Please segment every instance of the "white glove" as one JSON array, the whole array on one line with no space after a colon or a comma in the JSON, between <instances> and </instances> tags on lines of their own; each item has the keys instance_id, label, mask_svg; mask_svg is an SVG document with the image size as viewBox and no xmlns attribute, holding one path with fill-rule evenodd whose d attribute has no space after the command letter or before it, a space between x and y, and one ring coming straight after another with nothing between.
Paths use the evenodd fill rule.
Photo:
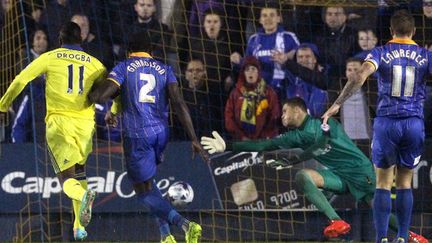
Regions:
<instances>
[{"instance_id":1,"label":"white glove","mask_svg":"<svg viewBox=\"0 0 432 243\"><path fill-rule=\"evenodd\" d=\"M212 154L218 152L224 152L226 148L226 146L225 142L222 137L221 137L217 131L213 131L212 134L214 138L210 137L204 137L206 136L201 137L201 145L202 145L204 149L208 150L209 154Z\"/></svg>"},{"instance_id":2,"label":"white glove","mask_svg":"<svg viewBox=\"0 0 432 243\"><path fill-rule=\"evenodd\" d=\"M288 169L294 167L291 165L287 165L283 163L280 162L280 161L272 159L268 160L266 160L266 165L267 165L277 170L279 170Z\"/></svg>"}]
</instances>

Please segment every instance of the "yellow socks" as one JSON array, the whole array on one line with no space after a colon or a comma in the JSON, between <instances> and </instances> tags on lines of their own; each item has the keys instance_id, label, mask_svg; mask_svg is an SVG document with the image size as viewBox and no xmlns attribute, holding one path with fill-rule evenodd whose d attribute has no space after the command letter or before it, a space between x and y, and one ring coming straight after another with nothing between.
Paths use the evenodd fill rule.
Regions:
<instances>
[{"instance_id":1,"label":"yellow socks","mask_svg":"<svg viewBox=\"0 0 432 243\"><path fill-rule=\"evenodd\" d=\"M77 201L81 202L82 199L86 191L81 185L81 183L77 180L73 178L68 178L63 184L63 190L66 195L70 198Z\"/></svg>"},{"instance_id":2,"label":"yellow socks","mask_svg":"<svg viewBox=\"0 0 432 243\"><path fill-rule=\"evenodd\" d=\"M79 223L79 217L78 217L81 204L81 202L77 200L72 199L73 208L74 216L74 223L73 227L74 229L78 228L83 229L85 228ZM79 182L84 190L87 190L87 180L79 180Z\"/></svg>"}]
</instances>

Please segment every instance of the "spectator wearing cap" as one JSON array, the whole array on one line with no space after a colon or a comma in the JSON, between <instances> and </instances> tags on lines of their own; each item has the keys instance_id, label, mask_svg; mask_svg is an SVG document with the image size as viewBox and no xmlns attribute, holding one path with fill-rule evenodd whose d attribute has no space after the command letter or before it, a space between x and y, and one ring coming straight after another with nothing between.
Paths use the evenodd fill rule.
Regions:
<instances>
[{"instance_id":1,"label":"spectator wearing cap","mask_svg":"<svg viewBox=\"0 0 432 243\"><path fill-rule=\"evenodd\" d=\"M260 24L263 26L257 32L249 38L245 54L247 56L254 56L259 60L262 67L262 76L266 81L277 93L280 98L284 99L283 81L286 77L285 73L280 63L285 61L293 56L296 48L299 44L299 42L295 33L287 31L280 25L281 21L281 16L277 5L268 5L260 10ZM237 68L241 61L241 55L235 51L230 57L232 63L235 64Z\"/></svg>"},{"instance_id":2,"label":"spectator wearing cap","mask_svg":"<svg viewBox=\"0 0 432 243\"><path fill-rule=\"evenodd\" d=\"M284 67L287 72L286 93L286 98L300 97L305 101L309 114L314 117L320 117L325 110L328 100L327 87L328 89L328 77L323 66L318 64L319 52L317 46L311 43L302 43L296 50L294 60L288 60L284 63Z\"/></svg>"},{"instance_id":3,"label":"spectator wearing cap","mask_svg":"<svg viewBox=\"0 0 432 243\"><path fill-rule=\"evenodd\" d=\"M278 135L278 123L280 116L280 107L278 98L273 88L267 85L261 74L261 65L255 56L248 56L243 59L243 63L236 86L231 92L225 108L225 126L228 133L235 139L241 140L270 138Z\"/></svg>"}]
</instances>

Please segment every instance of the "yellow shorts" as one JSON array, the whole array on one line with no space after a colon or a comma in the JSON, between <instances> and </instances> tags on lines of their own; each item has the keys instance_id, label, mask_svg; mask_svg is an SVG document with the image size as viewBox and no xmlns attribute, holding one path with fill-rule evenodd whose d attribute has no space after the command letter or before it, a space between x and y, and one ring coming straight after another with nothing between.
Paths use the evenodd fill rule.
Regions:
<instances>
[{"instance_id":1,"label":"yellow shorts","mask_svg":"<svg viewBox=\"0 0 432 243\"><path fill-rule=\"evenodd\" d=\"M53 168L56 174L65 170L77 164L84 165L88 156L92 150L92 140L95 129L95 124L94 120L89 120L56 115L52 115L47 118L46 125L46 135L49 153Z\"/></svg>"}]
</instances>

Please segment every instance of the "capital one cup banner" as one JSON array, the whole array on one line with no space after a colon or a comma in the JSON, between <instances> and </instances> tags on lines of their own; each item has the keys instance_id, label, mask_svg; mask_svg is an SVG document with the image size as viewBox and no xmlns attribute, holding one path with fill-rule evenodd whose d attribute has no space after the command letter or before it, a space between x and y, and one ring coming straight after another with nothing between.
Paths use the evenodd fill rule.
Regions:
<instances>
[{"instance_id":1,"label":"capital one cup banner","mask_svg":"<svg viewBox=\"0 0 432 243\"><path fill-rule=\"evenodd\" d=\"M194 200L184 210L219 209L257 210L268 209L311 209L315 208L304 198L295 183L295 173L304 168L316 169L321 167L316 161L308 161L297 165L290 169L277 171L264 165L261 154L256 152L224 153L213 157L209 166L198 157L192 160L190 143L181 142L168 144L165 154L165 160L159 167L156 179L157 184L163 194L167 192L169 186L177 181L186 181L191 185L194 191ZM37 168L35 163L34 146L30 144L22 145L2 144L0 159L0 196L2 201L0 209L0 213L15 213L21 211L30 201L32 209L39 210L40 204L43 211L49 210L54 211L59 210L59 205L70 206L70 201L61 191L61 185L50 167ZM108 167L108 155L100 156L97 160L94 154L89 157L87 175L90 187L98 192L98 196L95 202L95 212L136 212L144 209L137 201L121 160L121 153L110 157L111 163ZM432 200L430 196L432 189L432 150L425 151L421 161L414 170L413 181L415 209L423 211L432 211ZM325 194L335 208L352 208L356 204L351 196Z\"/></svg>"},{"instance_id":2,"label":"capital one cup banner","mask_svg":"<svg viewBox=\"0 0 432 243\"><path fill-rule=\"evenodd\" d=\"M36 211L41 204L43 211L50 210L60 210L59 205L70 206L70 200L62 193L62 189L58 179L55 175L51 166L41 166L42 161L35 163L34 146L30 144L21 145L13 144L2 144L2 153L0 157L0 196L2 200L0 212L18 212L29 203ZM194 192L194 200L188 205L180 210L193 210L213 208L212 200L216 199L217 195L207 163L198 156L192 160L190 143L180 143L168 144L165 154L165 160L159 167L155 180L163 195L165 195L170 185L178 181L184 181L190 184ZM95 212L134 212L145 209L137 201L123 164L120 153L110 158L111 163L108 165L108 155L100 156L97 160L94 154L89 156L87 163L87 172L88 186L98 192L94 207Z\"/></svg>"},{"instance_id":3,"label":"capital one cup banner","mask_svg":"<svg viewBox=\"0 0 432 243\"><path fill-rule=\"evenodd\" d=\"M227 152L226 153L213 157L211 164L213 174L221 200L220 207L226 209L253 210L276 209L315 209L315 207L309 203L297 186L295 182L295 174L300 170L304 168L317 169L324 169L319 163L313 160L300 163L289 169L279 170L266 166L261 153L255 152L241 152L239 153ZM432 170L430 160L425 160L432 157L426 154L414 170L413 183L415 205L417 210L428 211L432 209L432 201L429 195L432 190ZM349 195L336 195L328 192L324 192L325 196L335 208L342 209L353 208L356 206L354 198ZM293 153L298 153L302 150L294 150Z\"/></svg>"}]
</instances>

